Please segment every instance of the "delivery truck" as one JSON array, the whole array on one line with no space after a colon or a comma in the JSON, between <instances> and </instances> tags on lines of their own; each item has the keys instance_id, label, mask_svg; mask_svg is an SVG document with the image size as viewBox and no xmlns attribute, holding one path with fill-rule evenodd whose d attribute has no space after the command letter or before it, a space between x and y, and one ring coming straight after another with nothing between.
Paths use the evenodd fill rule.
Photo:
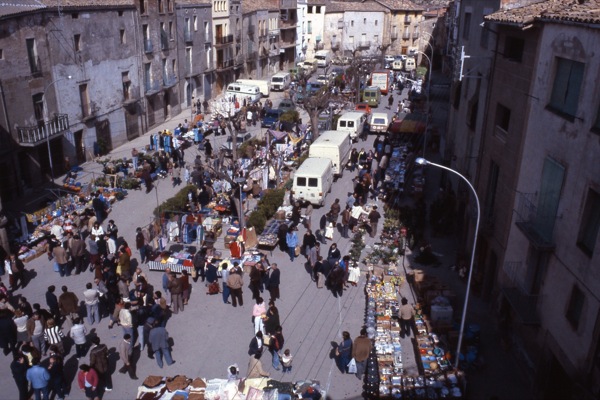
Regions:
<instances>
[{"instance_id":1,"label":"delivery truck","mask_svg":"<svg viewBox=\"0 0 600 400\"><path fill-rule=\"evenodd\" d=\"M330 192L333 184L333 172L331 160L327 158L307 158L296 171L294 175L292 189L292 196L295 201L309 202L314 205L321 206L324 204L327 193Z\"/></svg>"},{"instance_id":2,"label":"delivery truck","mask_svg":"<svg viewBox=\"0 0 600 400\"><path fill-rule=\"evenodd\" d=\"M390 84L389 79L389 71L376 71L372 73L371 82L370 86L374 86L379 87L381 94L386 95L388 94Z\"/></svg>"},{"instance_id":3,"label":"delivery truck","mask_svg":"<svg viewBox=\"0 0 600 400\"><path fill-rule=\"evenodd\" d=\"M310 145L309 152L309 157L313 157L327 158L331 160L333 168L333 172L336 177L341 177L348 161L351 149L350 133L331 130L320 132L320 136Z\"/></svg>"}]
</instances>

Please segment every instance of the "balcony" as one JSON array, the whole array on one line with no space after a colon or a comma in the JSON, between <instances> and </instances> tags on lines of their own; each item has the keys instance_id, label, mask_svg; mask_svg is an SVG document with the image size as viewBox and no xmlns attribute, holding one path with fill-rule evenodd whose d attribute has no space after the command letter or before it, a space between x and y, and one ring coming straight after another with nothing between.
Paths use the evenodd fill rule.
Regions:
<instances>
[{"instance_id":1,"label":"balcony","mask_svg":"<svg viewBox=\"0 0 600 400\"><path fill-rule=\"evenodd\" d=\"M184 29L184 39L186 43L192 43L193 41L193 35L190 29Z\"/></svg>"},{"instance_id":2,"label":"balcony","mask_svg":"<svg viewBox=\"0 0 600 400\"><path fill-rule=\"evenodd\" d=\"M279 20L279 28L283 30L284 29L296 29L297 25L297 23L298 22L289 20L287 21Z\"/></svg>"},{"instance_id":3,"label":"balcony","mask_svg":"<svg viewBox=\"0 0 600 400\"><path fill-rule=\"evenodd\" d=\"M412 38L414 39L418 39L419 37L419 32L415 31L414 33L413 31Z\"/></svg>"},{"instance_id":4,"label":"balcony","mask_svg":"<svg viewBox=\"0 0 600 400\"><path fill-rule=\"evenodd\" d=\"M366 49L370 48L371 44L371 42L369 41L360 41L358 44L358 48L361 49Z\"/></svg>"},{"instance_id":5,"label":"balcony","mask_svg":"<svg viewBox=\"0 0 600 400\"><path fill-rule=\"evenodd\" d=\"M265 48L263 47L260 52L259 54L259 58L267 58L269 55L269 51Z\"/></svg>"},{"instance_id":6,"label":"balcony","mask_svg":"<svg viewBox=\"0 0 600 400\"><path fill-rule=\"evenodd\" d=\"M35 60L30 58L30 69L31 73L34 77L38 77L42 76L42 72L43 72L40 58L36 56Z\"/></svg>"},{"instance_id":7,"label":"balcony","mask_svg":"<svg viewBox=\"0 0 600 400\"><path fill-rule=\"evenodd\" d=\"M405 40L409 40L410 38L410 33L406 32L402 34L402 39Z\"/></svg>"},{"instance_id":8,"label":"balcony","mask_svg":"<svg viewBox=\"0 0 600 400\"><path fill-rule=\"evenodd\" d=\"M216 70L219 71L223 71L229 69L233 67L233 59L228 59L230 60L218 60L216 66Z\"/></svg>"},{"instance_id":9,"label":"balcony","mask_svg":"<svg viewBox=\"0 0 600 400\"><path fill-rule=\"evenodd\" d=\"M225 46L230 44L233 43L233 35L231 34L223 36L216 36L215 39L215 46L219 47L221 46Z\"/></svg>"},{"instance_id":10,"label":"balcony","mask_svg":"<svg viewBox=\"0 0 600 400\"><path fill-rule=\"evenodd\" d=\"M334 50L339 50L340 46L340 45L339 41L335 41L337 42L332 42L331 45L331 49Z\"/></svg>"},{"instance_id":11,"label":"balcony","mask_svg":"<svg viewBox=\"0 0 600 400\"><path fill-rule=\"evenodd\" d=\"M145 94L146 96L150 96L160 92L161 87L159 82L157 81L155 82L145 82L144 88L145 90Z\"/></svg>"},{"instance_id":12,"label":"balcony","mask_svg":"<svg viewBox=\"0 0 600 400\"><path fill-rule=\"evenodd\" d=\"M239 67L243 66L244 60L244 55L240 52L236 57L235 55L234 61L234 65L235 67Z\"/></svg>"},{"instance_id":13,"label":"balcony","mask_svg":"<svg viewBox=\"0 0 600 400\"><path fill-rule=\"evenodd\" d=\"M33 147L46 141L46 139L51 139L64 133L69 130L69 122L67 114L59 114L51 120L46 122L42 125L21 127L17 127L18 142L21 146L28 147Z\"/></svg>"},{"instance_id":14,"label":"balcony","mask_svg":"<svg viewBox=\"0 0 600 400\"><path fill-rule=\"evenodd\" d=\"M270 38L274 38L280 35L280 30L278 29L272 29L268 31L268 34Z\"/></svg>"},{"instance_id":15,"label":"balcony","mask_svg":"<svg viewBox=\"0 0 600 400\"><path fill-rule=\"evenodd\" d=\"M391 40L397 40L398 37L398 33L396 32L392 32L390 36Z\"/></svg>"},{"instance_id":16,"label":"balcony","mask_svg":"<svg viewBox=\"0 0 600 400\"><path fill-rule=\"evenodd\" d=\"M519 282L518 274L522 273L524 267L521 261L513 262L508 261L504 264L503 269L509 280L502 289L502 291L507 300L522 323L526 325L538 325L540 321L538 310L538 305L541 296L530 293Z\"/></svg>"},{"instance_id":17,"label":"balcony","mask_svg":"<svg viewBox=\"0 0 600 400\"><path fill-rule=\"evenodd\" d=\"M280 41L279 44L279 48L289 48L297 46L295 41L292 42L288 41Z\"/></svg>"},{"instance_id":18,"label":"balcony","mask_svg":"<svg viewBox=\"0 0 600 400\"><path fill-rule=\"evenodd\" d=\"M315 44L314 49L316 51L325 49L324 48L324 44L321 42L319 42Z\"/></svg>"},{"instance_id":19,"label":"balcony","mask_svg":"<svg viewBox=\"0 0 600 400\"><path fill-rule=\"evenodd\" d=\"M258 57L258 52L256 51L249 51L246 55L246 61L249 62L255 61Z\"/></svg>"},{"instance_id":20,"label":"balcony","mask_svg":"<svg viewBox=\"0 0 600 400\"><path fill-rule=\"evenodd\" d=\"M254 25L248 25L247 32L248 36L252 38L253 38L256 32L256 26Z\"/></svg>"},{"instance_id":21,"label":"balcony","mask_svg":"<svg viewBox=\"0 0 600 400\"><path fill-rule=\"evenodd\" d=\"M235 38L236 42L241 43L241 40L242 36L241 31L237 31L235 35Z\"/></svg>"},{"instance_id":22,"label":"balcony","mask_svg":"<svg viewBox=\"0 0 600 400\"><path fill-rule=\"evenodd\" d=\"M144 49L145 53L151 53L155 50L153 50L153 45L151 40L149 39L144 39Z\"/></svg>"},{"instance_id":23,"label":"balcony","mask_svg":"<svg viewBox=\"0 0 600 400\"><path fill-rule=\"evenodd\" d=\"M543 210L538 209L535 201L536 193L522 193L518 192L517 196L516 225L527 238L531 244L539 251L551 252L555 250L555 245L553 237L553 231L556 220L556 215L544 215Z\"/></svg>"},{"instance_id":24,"label":"balcony","mask_svg":"<svg viewBox=\"0 0 600 400\"><path fill-rule=\"evenodd\" d=\"M410 24L411 22L411 16L407 15L406 15L404 19L404 23L406 24Z\"/></svg>"},{"instance_id":25,"label":"balcony","mask_svg":"<svg viewBox=\"0 0 600 400\"><path fill-rule=\"evenodd\" d=\"M276 57L280 55L280 51L277 47L277 49L273 49L269 50L269 57Z\"/></svg>"}]
</instances>

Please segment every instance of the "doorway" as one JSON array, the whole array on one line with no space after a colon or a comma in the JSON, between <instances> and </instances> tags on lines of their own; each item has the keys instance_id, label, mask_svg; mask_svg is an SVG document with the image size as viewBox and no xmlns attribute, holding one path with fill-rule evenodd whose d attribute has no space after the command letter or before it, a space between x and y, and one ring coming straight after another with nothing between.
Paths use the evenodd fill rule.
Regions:
<instances>
[{"instance_id":1,"label":"doorway","mask_svg":"<svg viewBox=\"0 0 600 400\"><path fill-rule=\"evenodd\" d=\"M166 120L170 118L170 93L168 89L164 92L163 101L164 120Z\"/></svg>"},{"instance_id":2,"label":"doorway","mask_svg":"<svg viewBox=\"0 0 600 400\"><path fill-rule=\"evenodd\" d=\"M112 149L112 140L110 130L110 124L108 120L104 120L96 122L96 141L98 149L98 155L105 155L109 153Z\"/></svg>"},{"instance_id":3,"label":"doorway","mask_svg":"<svg viewBox=\"0 0 600 400\"><path fill-rule=\"evenodd\" d=\"M83 142L83 130L79 130L79 131L74 132L74 139L76 151L76 160L77 164L81 164L85 162L86 160L85 150L85 146Z\"/></svg>"}]
</instances>

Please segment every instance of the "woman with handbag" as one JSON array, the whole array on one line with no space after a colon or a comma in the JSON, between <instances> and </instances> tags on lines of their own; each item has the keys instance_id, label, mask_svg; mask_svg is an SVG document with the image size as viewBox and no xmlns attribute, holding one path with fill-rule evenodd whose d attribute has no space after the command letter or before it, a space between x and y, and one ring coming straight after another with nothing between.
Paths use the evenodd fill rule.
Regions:
<instances>
[{"instance_id":1,"label":"woman with handbag","mask_svg":"<svg viewBox=\"0 0 600 400\"><path fill-rule=\"evenodd\" d=\"M353 344L349 332L345 331L342 334L342 341L338 345L336 352L336 359L338 367L342 373L348 373L348 365L352 357L352 346Z\"/></svg>"}]
</instances>

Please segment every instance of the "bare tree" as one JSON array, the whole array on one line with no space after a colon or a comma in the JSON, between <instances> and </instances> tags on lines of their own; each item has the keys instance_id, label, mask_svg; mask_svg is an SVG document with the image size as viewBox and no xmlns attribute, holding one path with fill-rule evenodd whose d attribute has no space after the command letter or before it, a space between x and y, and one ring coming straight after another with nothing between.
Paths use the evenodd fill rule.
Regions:
<instances>
[{"instance_id":1,"label":"bare tree","mask_svg":"<svg viewBox=\"0 0 600 400\"><path fill-rule=\"evenodd\" d=\"M318 138L319 134L318 127L318 119L319 113L323 110L327 109L332 96L330 89L327 87L323 87L317 92L311 95L305 94L303 103L303 107L309 115L310 123L312 127L313 136L313 140Z\"/></svg>"}]
</instances>

